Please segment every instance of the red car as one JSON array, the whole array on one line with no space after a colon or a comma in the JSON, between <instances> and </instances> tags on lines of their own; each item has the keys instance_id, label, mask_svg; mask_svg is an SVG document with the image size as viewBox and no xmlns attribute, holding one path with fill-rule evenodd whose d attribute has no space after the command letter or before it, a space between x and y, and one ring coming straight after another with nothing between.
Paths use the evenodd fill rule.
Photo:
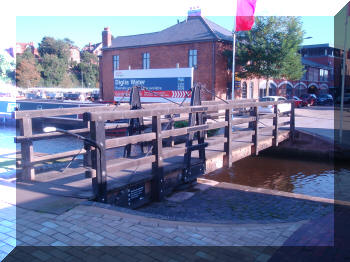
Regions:
<instances>
[{"instance_id":1,"label":"red car","mask_svg":"<svg viewBox=\"0 0 350 262\"><path fill-rule=\"evenodd\" d=\"M302 94L300 97L300 98L303 102L301 103L305 106L311 106L316 105L316 99L317 99L316 95L312 94Z\"/></svg>"},{"instance_id":2,"label":"red car","mask_svg":"<svg viewBox=\"0 0 350 262\"><path fill-rule=\"evenodd\" d=\"M303 103L303 101L299 98L297 96L293 96L294 104L296 108L300 108L300 107L304 106Z\"/></svg>"}]
</instances>

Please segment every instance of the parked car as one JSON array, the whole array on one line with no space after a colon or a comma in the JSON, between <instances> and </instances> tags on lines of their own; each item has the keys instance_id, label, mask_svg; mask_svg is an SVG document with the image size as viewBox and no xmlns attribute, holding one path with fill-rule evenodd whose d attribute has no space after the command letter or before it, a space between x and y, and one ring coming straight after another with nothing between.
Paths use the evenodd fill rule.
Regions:
<instances>
[{"instance_id":1,"label":"parked car","mask_svg":"<svg viewBox=\"0 0 350 262\"><path fill-rule=\"evenodd\" d=\"M287 100L285 97L277 96L267 96L259 99L260 102L275 101L283 101L287 102ZM269 105L265 106L259 106L258 111L259 109L259 113L264 114L270 113L274 113L274 106L272 105ZM278 104L277 108L279 113L283 113L288 112L291 110L291 104L289 103L284 103L282 104Z\"/></svg>"},{"instance_id":2,"label":"parked car","mask_svg":"<svg viewBox=\"0 0 350 262\"><path fill-rule=\"evenodd\" d=\"M317 104L320 105L333 105L334 101L332 95L328 94L321 94L317 99Z\"/></svg>"},{"instance_id":3,"label":"parked car","mask_svg":"<svg viewBox=\"0 0 350 262\"><path fill-rule=\"evenodd\" d=\"M303 103L303 102L299 97L295 96L293 96L294 104L296 108L300 108L300 107L304 106Z\"/></svg>"},{"instance_id":4,"label":"parked car","mask_svg":"<svg viewBox=\"0 0 350 262\"><path fill-rule=\"evenodd\" d=\"M80 94L78 93L67 93L63 95L63 96L65 100L79 100Z\"/></svg>"},{"instance_id":5,"label":"parked car","mask_svg":"<svg viewBox=\"0 0 350 262\"><path fill-rule=\"evenodd\" d=\"M48 92L47 94L46 92L46 99L55 99L56 94L52 92Z\"/></svg>"},{"instance_id":6,"label":"parked car","mask_svg":"<svg viewBox=\"0 0 350 262\"><path fill-rule=\"evenodd\" d=\"M350 102L350 93L345 93L344 96L344 104L349 104ZM341 102L341 96L339 96L337 100L340 105Z\"/></svg>"},{"instance_id":7,"label":"parked car","mask_svg":"<svg viewBox=\"0 0 350 262\"><path fill-rule=\"evenodd\" d=\"M316 101L317 99L316 95L312 94L302 94L300 97L300 98L303 102L302 104L305 106L311 106L316 105Z\"/></svg>"}]
</instances>

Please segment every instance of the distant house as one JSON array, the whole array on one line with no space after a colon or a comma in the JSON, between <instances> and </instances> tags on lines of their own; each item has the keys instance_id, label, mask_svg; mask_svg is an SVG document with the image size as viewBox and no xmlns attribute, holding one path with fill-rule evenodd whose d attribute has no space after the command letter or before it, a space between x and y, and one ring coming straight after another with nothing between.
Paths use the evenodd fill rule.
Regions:
<instances>
[{"instance_id":1,"label":"distant house","mask_svg":"<svg viewBox=\"0 0 350 262\"><path fill-rule=\"evenodd\" d=\"M102 42L94 44L93 44L90 42L89 44L84 46L82 49L82 51L87 51L96 55L96 56L100 56L102 53Z\"/></svg>"},{"instance_id":2,"label":"distant house","mask_svg":"<svg viewBox=\"0 0 350 262\"><path fill-rule=\"evenodd\" d=\"M75 46L71 46L70 49L70 61L74 61L75 62L80 63L80 52L79 48Z\"/></svg>"},{"instance_id":3,"label":"distant house","mask_svg":"<svg viewBox=\"0 0 350 262\"><path fill-rule=\"evenodd\" d=\"M343 51L328 44L318 44L316 45L306 45L301 47L300 52L304 61L308 60L308 61L316 63L327 67L329 71L328 76L328 83L326 83L331 93L336 96L340 96L341 81L342 83L341 77L342 63L343 55ZM349 51L346 60L346 66L347 70L345 75L346 79L345 84L345 92L350 94L350 53ZM324 75L319 65L320 72L320 78L322 78L322 72Z\"/></svg>"},{"instance_id":4,"label":"distant house","mask_svg":"<svg viewBox=\"0 0 350 262\"><path fill-rule=\"evenodd\" d=\"M26 51L25 50L29 48L34 56L37 58L39 57L39 53L37 48L34 47L34 43L33 42L25 43L21 43L17 42L16 45L16 54L22 54Z\"/></svg>"}]
</instances>

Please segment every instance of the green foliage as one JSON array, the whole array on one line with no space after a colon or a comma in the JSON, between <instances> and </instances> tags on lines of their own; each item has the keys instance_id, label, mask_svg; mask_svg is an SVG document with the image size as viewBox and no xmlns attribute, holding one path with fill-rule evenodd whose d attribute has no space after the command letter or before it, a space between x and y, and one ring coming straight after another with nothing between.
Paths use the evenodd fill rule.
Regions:
<instances>
[{"instance_id":1,"label":"green foliage","mask_svg":"<svg viewBox=\"0 0 350 262\"><path fill-rule=\"evenodd\" d=\"M74 67L73 70L77 78L80 82L80 84L83 79L83 83L85 87L96 87L96 85L98 81L99 73L99 69L97 64L98 60L97 56L88 52L84 51L86 52L81 52L81 62Z\"/></svg>"},{"instance_id":2,"label":"green foliage","mask_svg":"<svg viewBox=\"0 0 350 262\"><path fill-rule=\"evenodd\" d=\"M188 121L184 121L186 120L182 121L178 121L174 123L174 127L177 128L181 128L189 126L188 125Z\"/></svg>"},{"instance_id":3,"label":"green foliage","mask_svg":"<svg viewBox=\"0 0 350 262\"><path fill-rule=\"evenodd\" d=\"M296 17L279 17L267 16L265 17L256 17L254 27L249 31L242 31L237 33L236 54L236 64L241 66L242 70L238 72L238 76L244 78L253 78L253 77L269 79L274 78L285 78L291 80L299 80L303 73L303 67L301 63L301 58L298 53L298 49L302 42L303 38L303 33L300 18ZM226 50L223 54L228 58L228 67L232 69L232 51Z\"/></svg>"},{"instance_id":4,"label":"green foliage","mask_svg":"<svg viewBox=\"0 0 350 262\"><path fill-rule=\"evenodd\" d=\"M54 38L50 37L44 37L39 45L38 51L42 57L45 55L54 55L61 59L65 60L68 63L69 58L70 54L70 43L67 42L63 40L55 40Z\"/></svg>"},{"instance_id":5,"label":"green foliage","mask_svg":"<svg viewBox=\"0 0 350 262\"><path fill-rule=\"evenodd\" d=\"M82 78L85 87L96 87L99 76L98 59L96 55L86 52L81 52L81 62L70 61L70 48L73 47L74 42L67 38L62 40L58 40L52 37L44 37L39 45L38 51L40 55L40 59L36 59L32 53L32 51L29 47L23 54L19 55L18 54L16 66L20 73L16 74L17 83L21 86L28 87L38 85L47 86L74 87L81 86ZM37 75L39 72L39 81ZM26 70L30 70L27 73Z\"/></svg>"},{"instance_id":6,"label":"green foliage","mask_svg":"<svg viewBox=\"0 0 350 262\"><path fill-rule=\"evenodd\" d=\"M7 83L12 83L15 81L15 66L14 59L8 55L4 54L0 54L0 81Z\"/></svg>"},{"instance_id":7,"label":"green foliage","mask_svg":"<svg viewBox=\"0 0 350 262\"><path fill-rule=\"evenodd\" d=\"M60 58L53 54L44 54L44 55L41 62L42 70L41 74L43 82L45 86L60 86L60 85L63 80L68 69L68 65L66 60L62 58Z\"/></svg>"}]
</instances>

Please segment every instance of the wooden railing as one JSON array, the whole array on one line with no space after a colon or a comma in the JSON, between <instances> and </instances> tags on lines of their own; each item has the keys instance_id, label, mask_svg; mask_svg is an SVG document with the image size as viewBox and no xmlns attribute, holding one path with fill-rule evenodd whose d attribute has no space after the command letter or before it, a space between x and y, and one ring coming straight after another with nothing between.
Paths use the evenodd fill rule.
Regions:
<instances>
[{"instance_id":1,"label":"wooden railing","mask_svg":"<svg viewBox=\"0 0 350 262\"><path fill-rule=\"evenodd\" d=\"M237 101L203 101L201 106L191 106L185 103L181 106L167 103L161 104L144 104L140 110L130 110L129 105L94 107L22 111L15 112L15 118L19 121L20 135L15 138L15 142L21 144L21 163L22 173L21 180L35 180L34 165L44 162L76 155L79 150L75 150L53 154L38 156L33 151L33 141L52 139L66 135L58 132L33 134L32 119L36 118L82 114L88 128L72 129L68 132L85 135L97 143L102 149L101 153L90 145L85 145L85 149L80 152L84 157L84 163L90 170L87 174L92 177L96 190L96 195L104 195L106 191L107 175L117 170L149 164L154 176L152 189L158 197L161 191L162 171L164 159L185 154L189 149L184 146L174 146L173 142L165 145L166 140L186 135L190 133L208 132L210 130L224 128L224 135L222 139L224 144L224 163L226 167L230 167L233 161L232 159L233 141L247 136L251 141L253 154L258 156L260 134L264 132L271 132L274 147L278 145L278 138L281 127L289 125L290 134L293 139L295 125L294 104L290 101L291 105L290 120L282 122L280 118L282 114L278 113L278 105L284 101L272 102L257 102L253 100L239 100ZM150 127L145 129L143 134L111 138L106 135L106 130L118 127L129 127L125 120L134 118L144 118L144 125ZM151 150L137 157L128 158L118 157L111 159L107 159L106 150L123 147L127 145L141 143L151 143ZM168 121L175 122L188 120L190 115L198 113L206 113L206 122L196 126L176 128ZM259 107L274 105L274 112L270 114L259 114ZM272 125L262 127L258 124L265 119L273 119ZM248 127L234 132L233 127L248 123ZM243 108L248 113L238 118L236 116Z\"/></svg>"},{"instance_id":2,"label":"wooden railing","mask_svg":"<svg viewBox=\"0 0 350 262\"><path fill-rule=\"evenodd\" d=\"M108 174L117 170L122 170L128 167L135 167L150 164L154 178L153 183L154 194L159 194L155 198L160 198L159 195L162 191L161 187L163 160L171 157L185 154L189 148L183 147L164 147L163 142L170 137L177 137L192 133L206 132L214 129L225 128L224 137L224 149L225 153L224 162L226 167L232 166L232 144L234 139L250 136L253 146L253 154L258 156L259 150L259 133L270 131L273 138L274 147L278 145L278 137L280 127L290 125L290 133L294 134L294 107L290 100L286 103L291 103L291 112L285 112L290 114L290 121L280 123L279 119L282 114L278 112L278 104L282 104L282 101L274 102L261 102L241 101L239 102L212 102L198 106L171 106L167 107L163 106L149 107L139 110L121 110L101 112L89 112L84 114L84 120L90 122L90 131L91 139L96 141L103 149L101 153L93 149L92 158L92 167L96 173L97 188L101 185L106 186ZM151 123L152 129L147 133L124 137L112 138L107 138L105 134L105 122L110 121L124 120L133 118L152 118ZM142 142L151 142L152 146L152 151L134 158L117 158L106 161L106 150L125 146L129 144L136 144ZM182 119L188 119L190 114L195 113L208 113L206 123L195 126L169 129L163 129L165 123L168 121L164 116L171 115L180 115ZM259 107L269 105L274 105L274 113L261 115L259 113ZM251 114L242 118L233 118L234 113L245 107ZM273 125L259 128L259 120L268 119L273 119ZM233 126L249 123L250 128L240 131L232 132ZM210 120L222 115L224 115L224 119L215 122ZM97 196L104 193L96 192ZM101 191L105 192L106 188ZM177 121L175 117L173 120Z\"/></svg>"}]
</instances>

